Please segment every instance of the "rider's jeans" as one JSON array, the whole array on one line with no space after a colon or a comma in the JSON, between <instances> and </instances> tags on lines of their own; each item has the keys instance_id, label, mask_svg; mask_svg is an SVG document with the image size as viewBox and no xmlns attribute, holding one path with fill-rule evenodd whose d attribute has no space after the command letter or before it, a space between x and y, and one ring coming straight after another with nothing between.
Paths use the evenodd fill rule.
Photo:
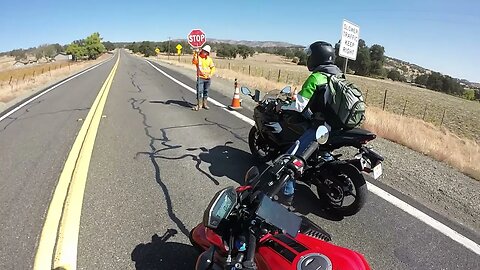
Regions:
<instances>
[{"instance_id":1,"label":"rider's jeans","mask_svg":"<svg viewBox=\"0 0 480 270\"><path fill-rule=\"evenodd\" d=\"M306 131L299 139L300 143L299 147L296 153L297 155L301 155L310 145L310 143L316 139L316 129L311 128ZM294 190L295 184L295 179L290 179L292 180L287 181L284 187L284 195L289 196L293 196L295 189ZM329 161L333 160L333 159L332 155L328 152L322 152L321 155L325 161ZM287 152L292 152L294 146L292 146L292 148Z\"/></svg>"},{"instance_id":2,"label":"rider's jeans","mask_svg":"<svg viewBox=\"0 0 480 270\"><path fill-rule=\"evenodd\" d=\"M312 128L310 128L299 138L300 144L298 150L296 151L296 155L298 156L302 154L310 145L311 142L315 140L316 129ZM284 195L289 196L293 196L294 192L295 183L295 179L290 179L292 180L287 181L284 187ZM287 151L291 153L294 149L289 149L289 151ZM292 148L294 147L293 145Z\"/></svg>"}]
</instances>

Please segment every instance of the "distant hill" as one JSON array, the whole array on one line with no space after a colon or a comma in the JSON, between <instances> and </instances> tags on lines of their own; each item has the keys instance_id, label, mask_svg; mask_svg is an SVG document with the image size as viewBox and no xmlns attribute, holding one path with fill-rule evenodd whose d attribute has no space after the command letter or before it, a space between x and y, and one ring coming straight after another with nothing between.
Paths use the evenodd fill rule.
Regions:
<instances>
[{"instance_id":1,"label":"distant hill","mask_svg":"<svg viewBox=\"0 0 480 270\"><path fill-rule=\"evenodd\" d=\"M425 74L430 74L435 71L431 70L409 62L398 59L392 57L386 56L386 60L384 66L386 70L396 69L404 76L405 76L408 82L412 82L418 76ZM475 82L471 82L465 79L461 79L455 78L457 82L467 87L479 89L480 87L480 83Z\"/></svg>"},{"instance_id":2,"label":"distant hill","mask_svg":"<svg viewBox=\"0 0 480 270\"><path fill-rule=\"evenodd\" d=\"M263 48L274 47L300 48L304 48L304 46L300 45L298 45L286 42L274 41L259 41L239 40L217 39L212 38L208 38L207 43L215 44L216 43L225 43L235 45L243 45L251 47L259 47ZM174 39L173 42L186 41L186 39Z\"/></svg>"},{"instance_id":3,"label":"distant hill","mask_svg":"<svg viewBox=\"0 0 480 270\"><path fill-rule=\"evenodd\" d=\"M210 38L207 41L207 43L226 43L236 45L245 45L251 47L260 47L264 48L271 47L279 47L300 48L304 48L304 46L294 44L285 42L273 41L254 41L242 40L238 41L238 40L215 39ZM126 46L132 43L133 42L113 42L113 44L117 46L122 47ZM171 42L186 42L186 39L172 39ZM136 43L140 43L143 41L136 41ZM165 41L161 41L161 42L165 42L169 40L163 40Z\"/></svg>"},{"instance_id":4,"label":"distant hill","mask_svg":"<svg viewBox=\"0 0 480 270\"><path fill-rule=\"evenodd\" d=\"M304 46L294 44L285 42L273 41L257 41L239 40L241 41L236 40L214 39L208 39L208 42L213 43L226 43L236 45L245 45L251 47L260 47L264 48L269 47L284 47L299 48L303 48Z\"/></svg>"}]
</instances>

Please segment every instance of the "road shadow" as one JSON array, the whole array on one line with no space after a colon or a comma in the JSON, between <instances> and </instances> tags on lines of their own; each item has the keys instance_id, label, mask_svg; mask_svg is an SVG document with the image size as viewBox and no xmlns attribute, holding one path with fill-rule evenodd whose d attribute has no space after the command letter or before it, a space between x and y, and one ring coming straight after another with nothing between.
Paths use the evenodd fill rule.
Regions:
<instances>
[{"instance_id":1,"label":"road shadow","mask_svg":"<svg viewBox=\"0 0 480 270\"><path fill-rule=\"evenodd\" d=\"M154 104L174 105L187 108L191 108L196 104L192 104L184 99L182 100L168 100L164 101L160 100L150 100L149 103Z\"/></svg>"},{"instance_id":2,"label":"road shadow","mask_svg":"<svg viewBox=\"0 0 480 270\"><path fill-rule=\"evenodd\" d=\"M171 242L167 242L178 233L175 229L169 229L161 236L154 234L151 238L151 242L138 244L131 253L131 259L135 264L135 268L138 270L152 270L159 269L157 270L174 269L194 269L198 255L198 251L193 246L181 243Z\"/></svg>"},{"instance_id":3,"label":"road shadow","mask_svg":"<svg viewBox=\"0 0 480 270\"><path fill-rule=\"evenodd\" d=\"M220 177L225 177L242 185L246 171L254 165L253 159L250 153L244 151L230 146L228 145L234 143L229 141L222 145L216 146L210 149L203 147L194 147L186 148L186 153L179 156L169 156L157 153L164 151L164 149L157 151L154 157L167 160L173 160L190 159L195 162L195 166L198 171L216 185L219 185L219 181L215 178ZM208 171L201 168L202 163L206 163L209 164Z\"/></svg>"},{"instance_id":4,"label":"road shadow","mask_svg":"<svg viewBox=\"0 0 480 270\"><path fill-rule=\"evenodd\" d=\"M152 164L155 174L155 179L162 191L165 200L167 213L171 221L175 223L180 231L187 237L189 232L183 222L175 213L174 204L171 199L170 192L161 175L161 168L157 159L175 160L186 159L191 159L196 163L195 168L214 184L219 186L219 181L215 178L225 176L238 183L242 182L243 176L251 165L251 159L250 154L244 151L228 146L232 142L228 142L221 146L217 146L210 149L202 146L185 149L184 154L178 156L178 150L184 147L173 143L168 134L171 130L185 129L185 133L190 128L202 126L217 126L230 132L236 137L240 137L235 130L229 130L228 126L205 120L204 123L168 127L160 129L161 134L158 138L152 135L153 127L149 124L148 117L142 107L146 101L145 99L139 99L131 98L129 101L131 108L139 114L142 120L145 135L149 140L148 151L136 153L134 160L141 156L146 156ZM208 172L201 167L202 161L210 164ZM177 149L176 156L171 155L169 151Z\"/></svg>"},{"instance_id":5,"label":"road shadow","mask_svg":"<svg viewBox=\"0 0 480 270\"><path fill-rule=\"evenodd\" d=\"M321 201L318 198L316 193L308 186L302 183L296 183L295 188L295 195L293 205L297 213L304 215L313 214L317 216L328 220L335 221L339 221L343 220L343 216L332 213L327 205L322 205Z\"/></svg>"},{"instance_id":6,"label":"road shadow","mask_svg":"<svg viewBox=\"0 0 480 270\"><path fill-rule=\"evenodd\" d=\"M220 177L226 177L240 184L243 184L244 177L249 168L255 165L252 155L247 152L237 148L229 146L234 143L229 141L222 145L216 146L206 151L201 152L199 155L200 160L209 164L209 171L213 176Z\"/></svg>"}]
</instances>

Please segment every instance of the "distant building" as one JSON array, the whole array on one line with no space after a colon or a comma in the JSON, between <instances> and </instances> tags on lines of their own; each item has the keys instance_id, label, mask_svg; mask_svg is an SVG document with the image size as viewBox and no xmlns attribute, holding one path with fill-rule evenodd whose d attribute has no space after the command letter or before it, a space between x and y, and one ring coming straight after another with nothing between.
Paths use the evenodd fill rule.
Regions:
<instances>
[{"instance_id":1,"label":"distant building","mask_svg":"<svg viewBox=\"0 0 480 270\"><path fill-rule=\"evenodd\" d=\"M56 61L68 61L72 60L72 55L70 55L63 53L58 53L52 58Z\"/></svg>"}]
</instances>

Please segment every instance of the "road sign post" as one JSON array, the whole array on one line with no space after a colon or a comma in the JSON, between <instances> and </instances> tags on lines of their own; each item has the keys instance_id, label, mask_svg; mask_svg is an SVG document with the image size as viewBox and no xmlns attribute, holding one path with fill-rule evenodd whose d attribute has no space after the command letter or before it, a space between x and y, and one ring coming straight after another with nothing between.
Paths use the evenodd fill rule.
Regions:
<instances>
[{"instance_id":1,"label":"road sign post","mask_svg":"<svg viewBox=\"0 0 480 270\"><path fill-rule=\"evenodd\" d=\"M359 26L353 23L343 19L341 39L340 43L339 56L344 57L345 59L344 73L348 72L347 71L347 67L348 59L352 60L356 60L357 55L359 38L360 28Z\"/></svg>"},{"instance_id":2,"label":"road sign post","mask_svg":"<svg viewBox=\"0 0 480 270\"><path fill-rule=\"evenodd\" d=\"M180 57L182 48L183 48L181 44L177 44L176 48L177 50L178 60L180 63Z\"/></svg>"}]
</instances>

